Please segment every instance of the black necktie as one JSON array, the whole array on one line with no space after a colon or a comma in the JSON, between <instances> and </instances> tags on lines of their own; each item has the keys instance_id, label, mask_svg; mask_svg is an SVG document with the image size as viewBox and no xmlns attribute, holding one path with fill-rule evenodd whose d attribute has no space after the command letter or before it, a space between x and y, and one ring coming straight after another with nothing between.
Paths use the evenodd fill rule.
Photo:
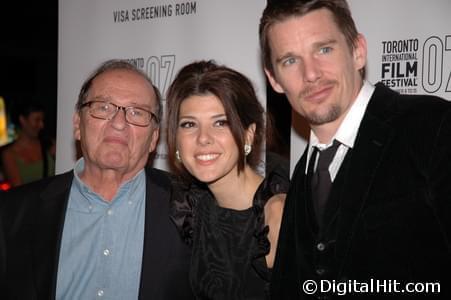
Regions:
<instances>
[{"instance_id":1,"label":"black necktie","mask_svg":"<svg viewBox=\"0 0 451 300\"><path fill-rule=\"evenodd\" d=\"M338 148L340 144L338 141L334 140L333 144L329 147L323 150L322 151L315 147L310 160L309 165L310 163L309 169L313 170L313 165L315 162L317 153L319 156L318 161L316 169L313 173L311 178L311 194L314 208L319 226L321 227L323 220L323 215L324 211L329 195L332 184L331 177L329 171L329 166L333 159Z\"/></svg>"}]
</instances>

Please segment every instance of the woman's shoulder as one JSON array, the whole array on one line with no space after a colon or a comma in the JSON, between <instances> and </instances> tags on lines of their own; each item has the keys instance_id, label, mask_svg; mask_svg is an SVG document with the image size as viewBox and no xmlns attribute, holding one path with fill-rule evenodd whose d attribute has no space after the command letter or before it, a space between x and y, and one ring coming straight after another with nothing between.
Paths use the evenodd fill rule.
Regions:
<instances>
[{"instance_id":1,"label":"woman's shoulder","mask_svg":"<svg viewBox=\"0 0 451 300\"><path fill-rule=\"evenodd\" d=\"M282 168L274 168L269 171L259 187L254 198L254 205L259 206L263 208L270 199L275 199L271 202L277 202L273 205L279 205L276 203L281 201L281 200L288 191L289 187L289 176L287 172Z\"/></svg>"},{"instance_id":2,"label":"woman's shoulder","mask_svg":"<svg viewBox=\"0 0 451 300\"><path fill-rule=\"evenodd\" d=\"M2 159L3 157L8 158L14 158L16 155L16 149L15 151L16 146L14 142L10 143L1 147L0 148L0 152Z\"/></svg>"}]
</instances>

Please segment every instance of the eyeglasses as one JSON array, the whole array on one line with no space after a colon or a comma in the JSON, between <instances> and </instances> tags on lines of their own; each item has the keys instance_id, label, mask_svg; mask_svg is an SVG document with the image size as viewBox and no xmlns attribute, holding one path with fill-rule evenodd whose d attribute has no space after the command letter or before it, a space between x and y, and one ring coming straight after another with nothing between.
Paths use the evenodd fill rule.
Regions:
<instances>
[{"instance_id":1,"label":"eyeglasses","mask_svg":"<svg viewBox=\"0 0 451 300\"><path fill-rule=\"evenodd\" d=\"M93 117L98 119L109 120L113 119L119 110L123 110L125 114L125 118L127 123L134 125L143 127L148 126L153 119L157 125L159 122L158 117L152 112L141 108L129 106L130 107L119 106L113 103L105 101L94 101L90 101L83 103L80 107L80 109L87 107L89 108L88 113Z\"/></svg>"}]
</instances>

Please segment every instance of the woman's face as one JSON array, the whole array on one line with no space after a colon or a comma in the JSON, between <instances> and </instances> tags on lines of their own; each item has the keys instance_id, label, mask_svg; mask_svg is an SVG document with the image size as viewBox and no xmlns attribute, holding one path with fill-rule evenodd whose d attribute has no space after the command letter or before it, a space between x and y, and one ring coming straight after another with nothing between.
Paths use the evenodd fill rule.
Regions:
<instances>
[{"instance_id":1,"label":"woman's face","mask_svg":"<svg viewBox=\"0 0 451 300\"><path fill-rule=\"evenodd\" d=\"M177 133L177 148L179 152L181 160L188 172L200 181L210 184L220 181L227 181L231 176L235 177L238 176L238 167L239 151L230 129L224 107L219 99L212 94L190 96L183 101L180 106Z\"/></svg>"},{"instance_id":2,"label":"woman's face","mask_svg":"<svg viewBox=\"0 0 451 300\"><path fill-rule=\"evenodd\" d=\"M23 133L31 137L36 138L39 136L39 132L44 128L44 113L39 111L34 111L36 112L32 112L27 116L20 116L21 129Z\"/></svg>"}]
</instances>

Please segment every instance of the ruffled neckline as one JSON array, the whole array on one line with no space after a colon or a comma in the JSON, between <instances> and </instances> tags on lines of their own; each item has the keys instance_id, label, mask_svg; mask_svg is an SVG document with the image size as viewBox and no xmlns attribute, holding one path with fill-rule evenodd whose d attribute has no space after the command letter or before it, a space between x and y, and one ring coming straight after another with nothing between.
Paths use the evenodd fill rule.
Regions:
<instances>
[{"instance_id":1,"label":"ruffled neckline","mask_svg":"<svg viewBox=\"0 0 451 300\"><path fill-rule=\"evenodd\" d=\"M205 184L198 182L187 183L181 178L175 178L173 184L173 191L170 206L170 217L182 238L185 243L192 246L194 230L194 222L196 215L196 208L202 200L208 199L215 201L213 195ZM276 168L269 173L259 186L254 196L253 205L248 209L252 209L257 218L256 226L254 235L257 239L260 250L258 256L264 256L269 253L270 243L267 236L270 228L264 222L264 207L268 200L274 195L282 193L287 193L289 185L289 180L281 169Z\"/></svg>"}]
</instances>

